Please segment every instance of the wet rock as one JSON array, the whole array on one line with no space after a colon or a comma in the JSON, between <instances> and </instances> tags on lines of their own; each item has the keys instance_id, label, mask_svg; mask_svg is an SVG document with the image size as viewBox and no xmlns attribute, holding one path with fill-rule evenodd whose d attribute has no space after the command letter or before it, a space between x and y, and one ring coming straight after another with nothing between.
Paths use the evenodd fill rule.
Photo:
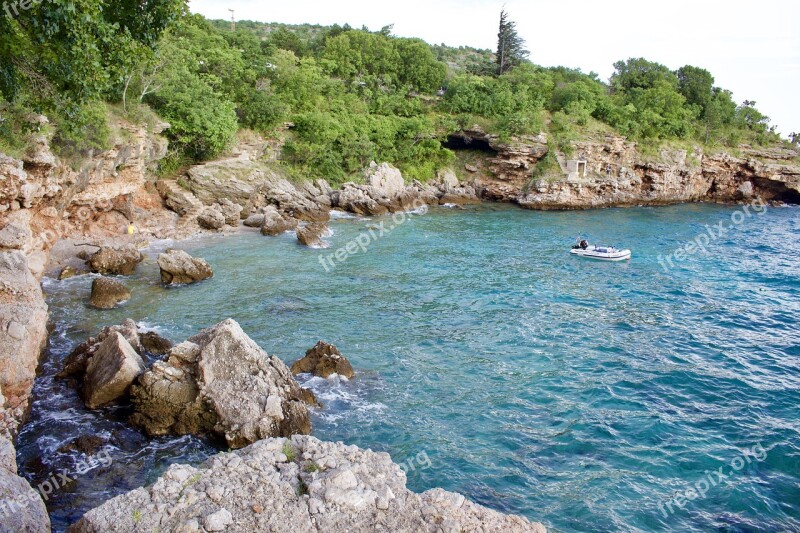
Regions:
<instances>
[{"instance_id":1,"label":"wet rock","mask_svg":"<svg viewBox=\"0 0 800 533\"><path fill-rule=\"evenodd\" d=\"M106 443L104 439L94 435L81 435L57 450L61 453L66 453L72 451L82 453L88 456L95 455Z\"/></svg>"},{"instance_id":2,"label":"wet rock","mask_svg":"<svg viewBox=\"0 0 800 533\"><path fill-rule=\"evenodd\" d=\"M89 361L95 354L104 341L111 335L116 332L121 334L130 345L141 355L142 350L142 346L136 323L132 319L128 319L120 325L110 326L102 329L97 336L88 338L73 349L73 350L65 359L63 368L56 377L63 378L70 378L83 379Z\"/></svg>"},{"instance_id":3,"label":"wet rock","mask_svg":"<svg viewBox=\"0 0 800 533\"><path fill-rule=\"evenodd\" d=\"M87 408L94 409L104 406L126 395L135 379L144 372L145 368L142 359L136 351L120 333L114 331L102 342L93 356L88 362L83 389L84 400Z\"/></svg>"},{"instance_id":4,"label":"wet rock","mask_svg":"<svg viewBox=\"0 0 800 533\"><path fill-rule=\"evenodd\" d=\"M123 284L116 280L104 277L94 279L92 284L90 301L89 304L93 307L100 309L112 309L118 304L131 298L131 293Z\"/></svg>"},{"instance_id":5,"label":"wet rock","mask_svg":"<svg viewBox=\"0 0 800 533\"><path fill-rule=\"evenodd\" d=\"M146 332L141 332L140 337L141 343L144 351L153 355L164 355L170 351L174 345L170 340L165 338L153 331Z\"/></svg>"},{"instance_id":6,"label":"wet rock","mask_svg":"<svg viewBox=\"0 0 800 533\"><path fill-rule=\"evenodd\" d=\"M273 206L267 206L263 211L263 218L261 228L261 234L267 236L276 236L297 227L297 221L288 217L281 213Z\"/></svg>"},{"instance_id":7,"label":"wet rock","mask_svg":"<svg viewBox=\"0 0 800 533\"><path fill-rule=\"evenodd\" d=\"M128 276L133 274L138 264L145 260L143 255L134 245L125 245L114 247L102 247L90 257L87 263L92 272L98 273L104 275L117 275Z\"/></svg>"},{"instance_id":8,"label":"wet rock","mask_svg":"<svg viewBox=\"0 0 800 533\"><path fill-rule=\"evenodd\" d=\"M67 265L61 269L59 274L58 279L63 281L64 280L81 275L87 274L89 271L84 268L79 268L71 265Z\"/></svg>"},{"instance_id":9,"label":"wet rock","mask_svg":"<svg viewBox=\"0 0 800 533\"><path fill-rule=\"evenodd\" d=\"M13 458L14 448L8 440L0 435L0 451L3 455L0 460L0 531L7 532L49 532L51 528L50 520L44 503L38 491L34 490L26 480L18 476L16 462Z\"/></svg>"},{"instance_id":10,"label":"wet rock","mask_svg":"<svg viewBox=\"0 0 800 533\"><path fill-rule=\"evenodd\" d=\"M227 320L177 345L170 352L166 361L157 361L133 387L131 392L136 412L130 420L152 436L170 434L215 434L225 438L229 447L238 448L263 438L310 432L310 421L307 407L303 402L301 389L283 362L267 354L244 333L235 321Z\"/></svg>"},{"instance_id":11,"label":"wet rock","mask_svg":"<svg viewBox=\"0 0 800 533\"><path fill-rule=\"evenodd\" d=\"M161 279L164 284L188 284L204 280L213 277L213 272L211 268L205 260L198 258L194 258L184 251L174 249L170 249L164 253L160 254L157 261L161 271Z\"/></svg>"},{"instance_id":12,"label":"wet rock","mask_svg":"<svg viewBox=\"0 0 800 533\"><path fill-rule=\"evenodd\" d=\"M297 238L300 244L310 247L320 247L323 245L322 241L322 237L327 230L327 226L321 224L313 223L297 229Z\"/></svg>"},{"instance_id":13,"label":"wet rock","mask_svg":"<svg viewBox=\"0 0 800 533\"><path fill-rule=\"evenodd\" d=\"M229 533L259 531L381 531L426 532L449 531L528 533L545 533L545 527L516 515L506 515L468 501L463 495L436 489L417 495L406 488L406 476L386 453L377 453L338 443L323 442L308 436L295 436L290 439L265 439L234 453L217 455L198 468L174 464L150 487L140 488L116 498L86 513L83 518L69 529L70 533L94 533L100 531L180 531L199 530L201 524L206 531L222 528ZM288 448L292 451L292 462L284 453ZM187 487L187 479L194 481Z\"/></svg>"},{"instance_id":14,"label":"wet rock","mask_svg":"<svg viewBox=\"0 0 800 533\"><path fill-rule=\"evenodd\" d=\"M312 390L306 388L302 388L301 391L303 401L308 405L312 407L319 408L323 408L322 403L318 400L316 396Z\"/></svg>"},{"instance_id":15,"label":"wet rock","mask_svg":"<svg viewBox=\"0 0 800 533\"><path fill-rule=\"evenodd\" d=\"M209 230L221 230L225 224L225 217L217 208L206 208L197 218L197 222L201 228Z\"/></svg>"},{"instance_id":16,"label":"wet rock","mask_svg":"<svg viewBox=\"0 0 800 533\"><path fill-rule=\"evenodd\" d=\"M340 352L336 346L320 341L314 347L308 350L303 358L297 361L292 365L291 370L292 374L309 373L320 377L327 378L333 374L337 374L350 379L356 375L351 364Z\"/></svg>"}]
</instances>

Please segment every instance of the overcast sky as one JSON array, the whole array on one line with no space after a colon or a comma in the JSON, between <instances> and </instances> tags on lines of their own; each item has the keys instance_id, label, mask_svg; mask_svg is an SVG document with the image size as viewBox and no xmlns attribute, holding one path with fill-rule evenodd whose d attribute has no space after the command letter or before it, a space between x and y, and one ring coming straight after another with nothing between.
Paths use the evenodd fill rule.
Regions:
<instances>
[{"instance_id":1,"label":"overcast sky","mask_svg":"<svg viewBox=\"0 0 800 533\"><path fill-rule=\"evenodd\" d=\"M191 10L210 18L231 18L228 9L234 9L236 19L288 23L345 24L360 28L363 24L374 30L394 23L394 35L421 38L430 43L495 48L499 10L505 5L521 36L526 39L533 63L548 66L562 65L598 73L605 80L612 74L614 61L641 56L664 64L674 70L686 64L707 68L715 77L716 85L732 90L736 101L756 100L758 109L769 116L783 134L800 130L800 107L797 103L800 86L800 1L796 0L674 0L666 1L628 0L457 0L408 0L383 3L363 0L266 2L257 0L190 0Z\"/></svg>"}]
</instances>

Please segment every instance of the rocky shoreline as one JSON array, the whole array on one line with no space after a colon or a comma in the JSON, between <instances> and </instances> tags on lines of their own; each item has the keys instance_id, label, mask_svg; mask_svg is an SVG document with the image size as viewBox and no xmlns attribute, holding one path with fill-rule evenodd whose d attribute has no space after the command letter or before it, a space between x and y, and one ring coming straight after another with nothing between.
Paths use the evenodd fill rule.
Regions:
<instances>
[{"instance_id":1,"label":"rocky shoreline","mask_svg":"<svg viewBox=\"0 0 800 533\"><path fill-rule=\"evenodd\" d=\"M49 521L41 499L30 498L31 505L16 505L33 491L25 480L16 476L13 442L30 409L30 396L42 352L47 342L47 306L39 281L46 274L65 277L90 271L124 276L136 268L138 249L155 240L179 240L207 234L233 234L245 226L269 236L295 230L300 244L316 246L334 209L367 216L377 216L427 205L468 204L484 200L508 202L531 209L572 209L697 201L738 202L758 197L771 202L800 201L800 169L797 151L741 149L741 156L665 151L658 162L643 162L634 144L617 137L574 143L575 153L586 164L583 173L569 173L565 154L556 154L564 179L532 179L532 172L550 149L543 135L504 142L475 128L460 134L462 144L486 151L480 162L465 166L467 179L459 179L454 171L443 172L434 182L407 184L398 169L386 164L373 164L365 170L363 184L347 183L336 191L322 180L297 185L285 177L267 143L240 144L228 158L189 168L179 180L154 180L153 165L166 154L166 141L158 134L165 124L150 130L124 122L116 127L126 133L113 149L90 157L78 172L57 160L44 137L38 139L34 150L20 161L0 154L0 434L0 503L18 507L9 530L49 531ZM301 530L314 530L321 525L386 524L398 529L449 530L456 527L491 530L489 525L523 531L538 531L539 526L514 517L506 518L442 491L414 496L398 481L372 489L381 499L380 506L352 513L332 499L331 516L312 512L312 501L328 503L323 494L286 504ZM302 420L276 432L266 426L281 426L276 420L244 430L239 422L227 427L216 420L188 421L159 407L141 418L143 427L152 422L151 435L194 425L217 432L236 447L256 443L252 452L263 464L255 470L274 479L276 495L301 482L314 484L295 471L300 466L271 452L276 442L261 439L307 432ZM212 507L173 499L170 473L151 487L114 500L82 521L75 531L100 531L142 498L159 503L143 524L157 523L216 532L205 523ZM168 355L164 363L147 371L116 335L107 358L120 364L110 383L124 374L123 395L137 379L140 394L154 398L166 379L178 384L177 373L196 377L202 366L185 351ZM198 259L174 255L158 260L164 284L196 282L212 275ZM111 308L127 298L124 284L100 282L95 307ZM292 443L305 451L333 445L329 452L337 457L347 453L375 463L375 457L342 446L293 438ZM244 517L245 508L235 507L217 516L265 526L266 517ZM228 460L210 460L207 471L236 479ZM397 497L400 513L389 513L383 508L387 493L382 486ZM288 387L292 403L302 404L303 392L293 389L289 369L284 388ZM169 505L196 509L173 523ZM180 386L199 395L207 384L194 380ZM355 488L367 490L368 480L357 477ZM388 465L382 458L376 475L385 476ZM225 410L223 400L202 400ZM108 398L101 394L90 401L94 406ZM341 522L347 515L357 522ZM207 474L193 469L191 476Z\"/></svg>"}]
</instances>

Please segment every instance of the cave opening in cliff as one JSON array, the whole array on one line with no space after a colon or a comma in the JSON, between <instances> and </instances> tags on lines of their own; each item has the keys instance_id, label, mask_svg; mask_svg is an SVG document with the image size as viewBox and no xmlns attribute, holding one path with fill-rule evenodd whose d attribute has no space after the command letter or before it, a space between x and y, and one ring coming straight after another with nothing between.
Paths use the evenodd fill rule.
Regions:
<instances>
[{"instance_id":1,"label":"cave opening in cliff","mask_svg":"<svg viewBox=\"0 0 800 533\"><path fill-rule=\"evenodd\" d=\"M465 150L479 151L494 156L498 155L498 151L491 147L490 143L486 140L482 139L476 139L462 135L456 134L448 136L447 140L442 143L442 147L455 151L467 151Z\"/></svg>"},{"instance_id":2,"label":"cave opening in cliff","mask_svg":"<svg viewBox=\"0 0 800 533\"><path fill-rule=\"evenodd\" d=\"M793 205L800 205L800 192L794 189L790 188L784 184L764 179L757 179L753 181L761 192L761 196L767 199Z\"/></svg>"}]
</instances>

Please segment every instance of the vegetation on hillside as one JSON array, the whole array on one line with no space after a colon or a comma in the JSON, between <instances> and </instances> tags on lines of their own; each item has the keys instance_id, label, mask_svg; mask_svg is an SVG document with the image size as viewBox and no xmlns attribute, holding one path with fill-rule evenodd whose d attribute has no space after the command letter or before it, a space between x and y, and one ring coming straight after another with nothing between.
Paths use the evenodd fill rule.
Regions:
<instances>
[{"instance_id":1,"label":"vegetation on hillside","mask_svg":"<svg viewBox=\"0 0 800 533\"><path fill-rule=\"evenodd\" d=\"M0 151L17 153L25 149L26 138L41 127L33 118L33 112L46 114L54 124L56 146L64 155L108 146L107 108L110 103L134 121L147 114L147 106L169 123L170 155L163 165L165 172L220 155L242 127L269 135L290 124L283 155L286 168L297 177L325 178L335 183L350 179L372 160L394 162L409 178L428 179L455 158L440 142L450 133L476 124L504 138L549 131L555 146L567 152L571 141L596 131L615 132L648 143L683 141L707 145L736 147L740 143L767 144L780 139L753 102L734 103L731 92L715 86L712 74L689 64L676 70L638 57L618 62L609 81L565 67L540 67L530 61L513 23L504 11L498 34L499 53L463 47L431 46L419 39L393 37L391 25L376 32L344 26L288 25L241 21L233 32L228 21L211 21L189 13L183 0L118 1L112 6L108 0L47 0L14 17L0 17Z\"/></svg>"}]
</instances>

